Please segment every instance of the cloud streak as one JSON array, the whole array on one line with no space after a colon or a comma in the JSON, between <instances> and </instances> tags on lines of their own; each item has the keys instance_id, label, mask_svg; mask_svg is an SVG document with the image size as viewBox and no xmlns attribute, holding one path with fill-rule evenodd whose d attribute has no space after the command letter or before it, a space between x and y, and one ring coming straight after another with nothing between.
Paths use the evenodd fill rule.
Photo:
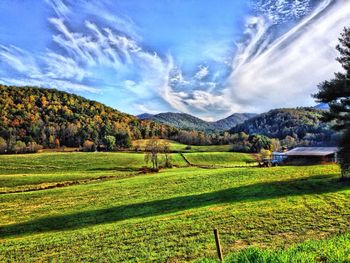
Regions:
<instances>
[{"instance_id":1,"label":"cloud streak","mask_svg":"<svg viewBox=\"0 0 350 263\"><path fill-rule=\"evenodd\" d=\"M256 32L252 35L252 39L248 44L241 48L237 58L233 63L233 71L228 81L228 86L225 90L226 95L232 98L232 103L243 109L254 111L263 111L272 108L312 104L312 100L310 94L316 91L317 84L323 80L332 77L333 73L340 69L335 59L336 55L335 47L338 37L344 26L350 24L350 2L343 0L336 1L326 0L321 2L315 10L282 36L269 44L263 52L255 54L253 46L262 41L269 26L268 22L257 17L254 23L259 23Z\"/></svg>"}]
</instances>

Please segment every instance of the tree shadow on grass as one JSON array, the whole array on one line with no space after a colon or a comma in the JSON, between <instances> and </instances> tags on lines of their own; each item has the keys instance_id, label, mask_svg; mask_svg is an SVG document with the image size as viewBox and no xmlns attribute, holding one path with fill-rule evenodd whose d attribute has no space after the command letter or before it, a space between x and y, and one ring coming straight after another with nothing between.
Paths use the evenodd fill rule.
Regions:
<instances>
[{"instance_id":1,"label":"tree shadow on grass","mask_svg":"<svg viewBox=\"0 0 350 263\"><path fill-rule=\"evenodd\" d=\"M84 211L70 214L46 217L36 219L22 223L7 225L0 227L0 237L4 238L14 236L39 233L51 231L68 230L81 228L98 224L116 222L133 218L137 218L155 216L195 208L223 203L232 203L246 201L256 201L282 197L287 196L295 196L309 194L319 194L335 192L346 189L350 189L350 181L342 182L333 175L320 175L312 177L283 181L266 182L236 187L218 191L194 195L177 197L140 203L125 205L102 209L88 211Z\"/></svg>"},{"instance_id":2,"label":"tree shadow on grass","mask_svg":"<svg viewBox=\"0 0 350 263\"><path fill-rule=\"evenodd\" d=\"M86 170L89 171L124 171L128 172L137 171L140 169L138 168L128 168L121 166L117 166L113 167L107 167L91 168Z\"/></svg>"}]
</instances>

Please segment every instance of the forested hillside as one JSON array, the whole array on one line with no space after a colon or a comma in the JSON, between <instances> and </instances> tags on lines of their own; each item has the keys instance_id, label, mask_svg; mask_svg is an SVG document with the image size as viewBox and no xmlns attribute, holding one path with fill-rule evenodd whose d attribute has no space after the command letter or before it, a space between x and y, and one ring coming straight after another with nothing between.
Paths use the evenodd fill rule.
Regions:
<instances>
[{"instance_id":1,"label":"forested hillside","mask_svg":"<svg viewBox=\"0 0 350 263\"><path fill-rule=\"evenodd\" d=\"M329 125L321 121L322 114L322 110L311 108L297 108L293 109L276 109L259 115L246 121L245 122L234 127L229 131L232 133L244 132L248 134L259 134L267 136L271 138L276 138L283 140L295 141L296 145L301 143L308 145L334 144L338 137L338 135L330 129Z\"/></svg>"},{"instance_id":2,"label":"forested hillside","mask_svg":"<svg viewBox=\"0 0 350 263\"><path fill-rule=\"evenodd\" d=\"M214 122L208 122L196 117L189 114L183 113L176 113L169 112L165 113L161 113L153 115L145 113L137 116L140 119L146 119L154 121L160 123L165 124L181 129L188 130L192 130L212 133L219 132L227 131L234 126L243 122L257 115L256 114L248 113L236 113L224 119L219 120Z\"/></svg>"},{"instance_id":3,"label":"forested hillside","mask_svg":"<svg viewBox=\"0 0 350 263\"><path fill-rule=\"evenodd\" d=\"M86 143L93 148L98 146L111 140L115 142L115 146L121 148L130 146L130 140L135 139L148 138L153 136L168 137L176 135L177 130L171 127L148 121L143 121L133 116L121 112L97 102L88 100L79 96L51 89L46 89L31 87L17 87L0 85L0 150L6 148L10 152L21 152L26 145L34 148L38 145L51 148L60 146L77 147L81 146Z\"/></svg>"},{"instance_id":4,"label":"forested hillside","mask_svg":"<svg viewBox=\"0 0 350 263\"><path fill-rule=\"evenodd\" d=\"M155 121L155 122L170 125L177 128L182 129L188 130L207 131L214 131L214 127L213 127L207 122L189 114L183 113L175 113L169 112L165 113L161 113L154 115L149 115L145 114L139 115L139 119L141 115L142 116L146 117L144 119Z\"/></svg>"}]
</instances>

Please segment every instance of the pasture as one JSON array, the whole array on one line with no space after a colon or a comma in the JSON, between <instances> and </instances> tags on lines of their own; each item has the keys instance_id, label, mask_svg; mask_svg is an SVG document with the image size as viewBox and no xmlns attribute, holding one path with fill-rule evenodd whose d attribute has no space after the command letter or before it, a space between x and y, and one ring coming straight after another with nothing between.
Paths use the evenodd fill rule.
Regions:
<instances>
[{"instance_id":1,"label":"pasture","mask_svg":"<svg viewBox=\"0 0 350 263\"><path fill-rule=\"evenodd\" d=\"M253 168L225 168L207 169L189 166L180 154L174 153L172 157L178 168L162 170L158 173L143 174L138 171L144 165L142 153L45 153L37 154L0 156L0 262L27 262L40 261L63 262L184 262L188 261L215 262L216 252L212 229L219 228L223 250L228 262L240 262L251 259L259 259L263 262L304 262L292 260L295 254L301 258L332 262L349 261L349 238L347 234L350 217L350 183L339 181L339 168L335 165L324 165L299 167ZM186 157L199 162L203 160L217 164L220 159L219 154L184 153ZM254 157L238 154L222 153L223 166L232 161L238 163ZM332 253L316 253L329 246ZM47 183L53 188L44 188ZM314 255L323 255L319 259Z\"/></svg>"},{"instance_id":2,"label":"pasture","mask_svg":"<svg viewBox=\"0 0 350 263\"><path fill-rule=\"evenodd\" d=\"M186 159L190 164L200 166L228 167L247 166L252 166L257 165L257 159L251 154L240 153L226 152L199 152L195 153L185 153L183 154Z\"/></svg>"},{"instance_id":3,"label":"pasture","mask_svg":"<svg viewBox=\"0 0 350 263\"><path fill-rule=\"evenodd\" d=\"M187 145L174 141L171 140L161 139L161 141L165 141L169 143L170 145L170 150L173 152L226 152L230 151L231 147L230 145L211 145L201 146L191 145L190 148L186 148ZM138 147L142 150L144 150L146 145L149 140L147 139L144 139L140 140L134 140L133 143L133 147Z\"/></svg>"}]
</instances>

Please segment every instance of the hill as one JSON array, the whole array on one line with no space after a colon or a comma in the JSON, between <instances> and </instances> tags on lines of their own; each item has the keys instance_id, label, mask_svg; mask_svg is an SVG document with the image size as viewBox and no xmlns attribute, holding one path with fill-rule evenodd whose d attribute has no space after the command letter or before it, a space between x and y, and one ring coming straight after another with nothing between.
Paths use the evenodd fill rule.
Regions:
<instances>
[{"instance_id":1,"label":"hill","mask_svg":"<svg viewBox=\"0 0 350 263\"><path fill-rule=\"evenodd\" d=\"M243 123L243 122L252 118L256 116L258 114L252 113L234 113L226 118L219 120L215 122L211 122L212 125L218 130L224 131L228 130L237 125Z\"/></svg>"},{"instance_id":2,"label":"hill","mask_svg":"<svg viewBox=\"0 0 350 263\"><path fill-rule=\"evenodd\" d=\"M153 115L149 115L146 119L154 121L158 123L169 125L180 129L190 130L205 131L214 131L214 127L209 123L201 119L186 113L178 113L168 112L166 113L161 113ZM142 114L143 116L147 116L147 114Z\"/></svg>"},{"instance_id":3,"label":"hill","mask_svg":"<svg viewBox=\"0 0 350 263\"><path fill-rule=\"evenodd\" d=\"M293 108L291 109L275 109L265 113L256 116L232 128L229 132L233 133L244 132L248 134L261 134L273 138L284 139L289 136L299 142L304 141L309 144L334 144L336 139L336 134L330 129L329 125L321 121L322 113L324 111L313 108Z\"/></svg>"},{"instance_id":4,"label":"hill","mask_svg":"<svg viewBox=\"0 0 350 263\"><path fill-rule=\"evenodd\" d=\"M220 132L228 130L234 126L241 123L250 118L254 117L257 114L249 113L235 113L228 117L214 122L208 122L196 117L189 114L183 113L176 113L169 112L165 113L161 113L153 115L145 113L137 116L140 119L146 119L154 121L160 123L169 125L180 129L189 130L193 130L205 132Z\"/></svg>"},{"instance_id":5,"label":"hill","mask_svg":"<svg viewBox=\"0 0 350 263\"><path fill-rule=\"evenodd\" d=\"M70 147L77 147L81 146L88 140L90 144L97 146L103 142L106 136L114 136L116 141L116 145L120 147L129 147L131 139L139 139L152 137L153 135L166 137L176 132L176 129L148 121L143 121L133 116L121 112L100 103L83 98L83 97L53 89L45 89L33 87L17 87L0 85L0 147L7 147L9 151L17 152L17 149L29 144L38 144L48 148L62 145Z\"/></svg>"}]
</instances>

